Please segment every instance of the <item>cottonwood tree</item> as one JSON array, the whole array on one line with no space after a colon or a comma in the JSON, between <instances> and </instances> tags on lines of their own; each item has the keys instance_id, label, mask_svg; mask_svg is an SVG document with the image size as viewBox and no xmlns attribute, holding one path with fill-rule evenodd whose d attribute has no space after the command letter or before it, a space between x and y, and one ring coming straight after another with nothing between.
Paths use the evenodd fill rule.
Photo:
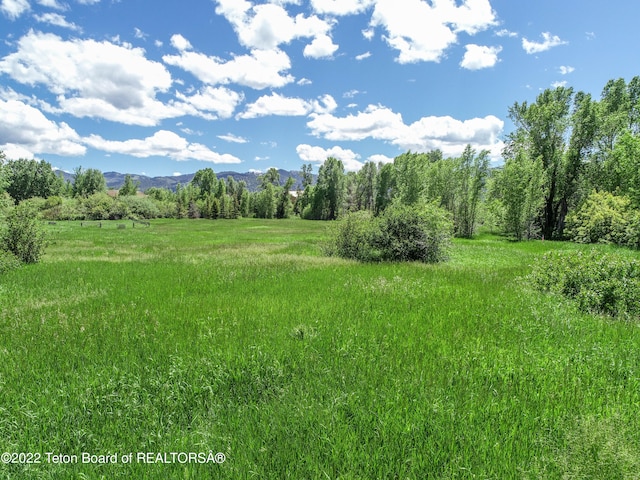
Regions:
<instances>
[{"instance_id":1,"label":"cottonwood tree","mask_svg":"<svg viewBox=\"0 0 640 480\"><path fill-rule=\"evenodd\" d=\"M9 160L4 166L6 178L6 190L13 199L16 204L25 199L36 197L48 198L48 197L59 194L63 186L61 179L55 173L49 163L43 160L39 161L26 159L19 159L17 160Z\"/></svg>"},{"instance_id":2,"label":"cottonwood tree","mask_svg":"<svg viewBox=\"0 0 640 480\"><path fill-rule=\"evenodd\" d=\"M476 155L476 151L469 145L467 145L461 157L455 160L455 175L457 182L455 206L453 211L456 236L469 238L474 234L478 207L484 189L489 170L489 160L488 156L489 152L485 149Z\"/></svg>"},{"instance_id":3,"label":"cottonwood tree","mask_svg":"<svg viewBox=\"0 0 640 480\"><path fill-rule=\"evenodd\" d=\"M361 169L356 173L356 200L358 208L373 211L375 210L375 202L377 194L378 184L378 168L375 162L370 161L365 163Z\"/></svg>"},{"instance_id":4,"label":"cottonwood tree","mask_svg":"<svg viewBox=\"0 0 640 480\"><path fill-rule=\"evenodd\" d=\"M344 167L343 162L333 157L328 157L319 169L317 183L313 190L311 202L311 210L309 214L310 218L324 220L335 220L340 213L344 202L346 191Z\"/></svg>"},{"instance_id":5,"label":"cottonwood tree","mask_svg":"<svg viewBox=\"0 0 640 480\"><path fill-rule=\"evenodd\" d=\"M140 185L138 181L134 182L130 174L126 174L124 181L123 186L119 189L118 196L134 196L137 192Z\"/></svg>"},{"instance_id":6,"label":"cottonwood tree","mask_svg":"<svg viewBox=\"0 0 640 480\"><path fill-rule=\"evenodd\" d=\"M106 190L106 182L103 173L99 170L90 168L84 171L80 165L74 171L73 196L76 197L88 197L96 193L105 192Z\"/></svg>"},{"instance_id":7,"label":"cottonwood tree","mask_svg":"<svg viewBox=\"0 0 640 480\"><path fill-rule=\"evenodd\" d=\"M533 162L540 158L544 174L544 203L540 221L542 233L545 238L562 237L565 218L579 182L585 153L593 140L593 129L588 126L591 116L590 98L581 93L574 104L573 88L559 87L555 89L548 89L541 93L533 104L516 102L509 110L509 116L517 130L509 135L506 150L506 157L512 152L523 151Z\"/></svg>"},{"instance_id":8,"label":"cottonwood tree","mask_svg":"<svg viewBox=\"0 0 640 480\"><path fill-rule=\"evenodd\" d=\"M541 158L531 160L523 151L519 151L513 156L507 158L502 169L496 171L491 196L499 200L501 207L501 222L505 232L513 236L516 240L531 239L537 234L536 224L544 203L544 175Z\"/></svg>"}]
</instances>

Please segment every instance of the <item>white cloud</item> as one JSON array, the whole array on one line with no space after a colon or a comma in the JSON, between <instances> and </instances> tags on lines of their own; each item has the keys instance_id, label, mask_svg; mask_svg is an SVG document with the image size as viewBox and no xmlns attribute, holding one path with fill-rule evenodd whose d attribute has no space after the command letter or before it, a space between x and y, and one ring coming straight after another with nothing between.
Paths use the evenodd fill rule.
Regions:
<instances>
[{"instance_id":1,"label":"white cloud","mask_svg":"<svg viewBox=\"0 0 640 480\"><path fill-rule=\"evenodd\" d=\"M141 39L145 40L148 36L149 35L145 33L140 29L136 27L134 27L134 34L135 38Z\"/></svg>"},{"instance_id":2,"label":"white cloud","mask_svg":"<svg viewBox=\"0 0 640 480\"><path fill-rule=\"evenodd\" d=\"M296 81L297 85L303 86L312 84L312 82L311 80L306 78L301 78L297 83Z\"/></svg>"},{"instance_id":3,"label":"white cloud","mask_svg":"<svg viewBox=\"0 0 640 480\"><path fill-rule=\"evenodd\" d=\"M406 0L399 9L396 0L377 0L371 20L371 27L382 26L389 34L384 38L390 46L400 52L397 61L401 63L410 63L422 61L439 61L447 48L457 42L457 32L465 32L472 35L495 24L497 20L488 0L466 0L458 7L453 0L433 2L433 5L419 0Z\"/></svg>"},{"instance_id":4,"label":"white cloud","mask_svg":"<svg viewBox=\"0 0 640 480\"><path fill-rule=\"evenodd\" d=\"M38 4L39 4L46 7L55 9L60 10L65 10L69 7L67 7L58 3L57 0L38 0Z\"/></svg>"},{"instance_id":5,"label":"white cloud","mask_svg":"<svg viewBox=\"0 0 640 480\"><path fill-rule=\"evenodd\" d=\"M517 32L513 32L506 29L502 29L500 30L495 32L495 35L499 37L504 37L515 38L519 37Z\"/></svg>"},{"instance_id":6,"label":"white cloud","mask_svg":"<svg viewBox=\"0 0 640 480\"><path fill-rule=\"evenodd\" d=\"M333 157L342 161L346 171L358 171L363 165L363 163L359 161L360 155L348 149L343 149L342 147L336 146L329 149L325 149L321 147L308 145L309 144L299 144L296 149L299 158L305 162L311 162L322 163L329 157Z\"/></svg>"},{"instance_id":7,"label":"white cloud","mask_svg":"<svg viewBox=\"0 0 640 480\"><path fill-rule=\"evenodd\" d=\"M466 51L460 66L466 69L472 70L476 70L493 67L499 60L498 55L502 50L502 46L495 47L481 46L473 44L466 45Z\"/></svg>"},{"instance_id":8,"label":"white cloud","mask_svg":"<svg viewBox=\"0 0 640 480\"><path fill-rule=\"evenodd\" d=\"M316 58L330 58L338 50L339 46L333 43L332 39L327 35L319 35L308 45L304 49L303 53L305 57Z\"/></svg>"},{"instance_id":9,"label":"white cloud","mask_svg":"<svg viewBox=\"0 0 640 480\"><path fill-rule=\"evenodd\" d=\"M381 154L374 154L367 158L367 161L373 162L377 164L381 163L385 164L388 163L392 163L395 159Z\"/></svg>"},{"instance_id":10,"label":"white cloud","mask_svg":"<svg viewBox=\"0 0 640 480\"><path fill-rule=\"evenodd\" d=\"M570 66L560 66L559 69L560 74L565 75L569 74L575 71L575 68Z\"/></svg>"},{"instance_id":11,"label":"white cloud","mask_svg":"<svg viewBox=\"0 0 640 480\"><path fill-rule=\"evenodd\" d=\"M315 12L322 14L336 15L337 16L359 14L374 4L374 0L311 0L311 5Z\"/></svg>"},{"instance_id":12,"label":"white cloud","mask_svg":"<svg viewBox=\"0 0 640 480\"><path fill-rule=\"evenodd\" d=\"M551 85L553 88L566 87L566 86L568 82L566 81L555 81L557 82L553 82Z\"/></svg>"},{"instance_id":13,"label":"white cloud","mask_svg":"<svg viewBox=\"0 0 640 480\"><path fill-rule=\"evenodd\" d=\"M567 42L560 39L560 36L552 35L548 32L542 33L543 41L541 42L530 41L524 37L522 40L522 44L523 48L527 54L531 54L543 52L552 48L556 46L567 44Z\"/></svg>"},{"instance_id":14,"label":"white cloud","mask_svg":"<svg viewBox=\"0 0 640 480\"><path fill-rule=\"evenodd\" d=\"M222 135L218 135L217 137L225 141L232 143L244 144L248 143L248 140L242 137L229 133L230 134Z\"/></svg>"},{"instance_id":15,"label":"white cloud","mask_svg":"<svg viewBox=\"0 0 640 480\"><path fill-rule=\"evenodd\" d=\"M255 5L245 0L217 0L216 13L224 16L230 22L237 34L241 44L250 49L271 50L278 48L282 44L286 44L297 38L314 38L310 52L310 56L321 51L326 52L328 45L326 39L317 40L326 36L333 26L329 21L321 19L315 15L307 17L299 13L294 19L281 5L270 3Z\"/></svg>"},{"instance_id":16,"label":"white cloud","mask_svg":"<svg viewBox=\"0 0 640 480\"><path fill-rule=\"evenodd\" d=\"M81 31L81 28L75 24L67 21L64 16L56 13L47 13L40 15L34 15L34 18L37 22L50 24L51 25L69 29L75 31Z\"/></svg>"},{"instance_id":17,"label":"white cloud","mask_svg":"<svg viewBox=\"0 0 640 480\"><path fill-rule=\"evenodd\" d=\"M30 9L30 5L28 0L2 0L0 4L0 11L2 11L4 15L13 20L17 19L17 18Z\"/></svg>"},{"instance_id":18,"label":"white cloud","mask_svg":"<svg viewBox=\"0 0 640 480\"><path fill-rule=\"evenodd\" d=\"M461 121L448 116L440 117L424 117L409 125L405 124L401 115L385 107L370 105L365 111L343 117L336 117L331 114L312 114L311 119L307 124L313 135L334 141L357 141L367 139L381 140L397 146L404 150L425 151L440 149L447 156L459 155L468 143L478 150L487 149L497 158L500 154L502 146L499 136L504 126L504 122L493 115Z\"/></svg>"},{"instance_id":19,"label":"white cloud","mask_svg":"<svg viewBox=\"0 0 640 480\"><path fill-rule=\"evenodd\" d=\"M171 38L170 40L173 47L180 51L190 50L192 47L190 43L186 38L179 34L174 34Z\"/></svg>"},{"instance_id":20,"label":"white cloud","mask_svg":"<svg viewBox=\"0 0 640 480\"><path fill-rule=\"evenodd\" d=\"M55 35L31 31L19 40L17 51L6 56L0 62L0 72L10 75L15 81L31 85L40 84L56 95L61 111L79 117L88 117L102 118L127 124L153 126L163 119L185 114L185 106L172 103L166 105L156 99L157 92L167 92L172 83L171 75L162 64L146 59L144 50L95 40L72 40L66 41Z\"/></svg>"},{"instance_id":21,"label":"white cloud","mask_svg":"<svg viewBox=\"0 0 640 480\"><path fill-rule=\"evenodd\" d=\"M63 122L58 124L46 118L44 114L39 110L18 100L10 100L6 101L0 100L0 145L0 150L7 152L21 151L21 156L27 156L31 158L36 154L53 154L65 156L72 156L83 155L87 149L82 145L80 137L70 126ZM25 155L29 151L32 155Z\"/></svg>"},{"instance_id":22,"label":"white cloud","mask_svg":"<svg viewBox=\"0 0 640 480\"><path fill-rule=\"evenodd\" d=\"M364 53L356 56L355 59L359 61L363 60L372 56L371 52L368 51Z\"/></svg>"},{"instance_id":23,"label":"white cloud","mask_svg":"<svg viewBox=\"0 0 640 480\"><path fill-rule=\"evenodd\" d=\"M396 133L405 127L401 115L381 106L370 105L364 112L360 112L355 115L350 114L346 117L336 117L329 113L323 114L312 114L308 126L312 131L313 135L335 141L342 141L347 140L354 141L369 138L387 140L397 137Z\"/></svg>"},{"instance_id":24,"label":"white cloud","mask_svg":"<svg viewBox=\"0 0 640 480\"><path fill-rule=\"evenodd\" d=\"M285 116L304 116L313 112L322 113L328 113L335 110L337 104L331 95L325 95L316 100L309 101L300 98L290 97L286 97L277 93L273 93L270 95L266 95L259 98L253 103L247 106L245 111L237 116L238 118L247 119L272 115Z\"/></svg>"},{"instance_id":25,"label":"white cloud","mask_svg":"<svg viewBox=\"0 0 640 480\"><path fill-rule=\"evenodd\" d=\"M162 60L167 64L179 67L192 74L201 81L211 85L235 83L256 89L273 88L281 87L294 81L294 77L283 73L291 68L291 63L287 54L280 50L253 50L250 55L242 55L236 56L231 60L225 61L217 57L210 57L201 53L189 51L181 51L179 55L165 55Z\"/></svg>"},{"instance_id":26,"label":"white cloud","mask_svg":"<svg viewBox=\"0 0 640 480\"><path fill-rule=\"evenodd\" d=\"M187 96L180 93L176 93L176 97L186 103L192 106L200 112L212 112L216 113L218 118L230 118L233 114L237 106L241 103L244 98L242 94L236 92L225 87L216 87L206 86L196 94L191 96Z\"/></svg>"},{"instance_id":27,"label":"white cloud","mask_svg":"<svg viewBox=\"0 0 640 480\"><path fill-rule=\"evenodd\" d=\"M353 98L357 95L362 93L364 93L356 89L351 89L353 90L348 91L343 94L343 98Z\"/></svg>"},{"instance_id":28,"label":"white cloud","mask_svg":"<svg viewBox=\"0 0 640 480\"><path fill-rule=\"evenodd\" d=\"M117 153L142 158L155 156L168 157L178 161L196 160L217 163L230 164L241 163L240 159L229 154L220 154L201 144L191 143L173 132L159 129L153 136L142 139L133 139L122 141L105 140L101 136L93 135L84 139L85 144L93 148L112 153Z\"/></svg>"}]
</instances>

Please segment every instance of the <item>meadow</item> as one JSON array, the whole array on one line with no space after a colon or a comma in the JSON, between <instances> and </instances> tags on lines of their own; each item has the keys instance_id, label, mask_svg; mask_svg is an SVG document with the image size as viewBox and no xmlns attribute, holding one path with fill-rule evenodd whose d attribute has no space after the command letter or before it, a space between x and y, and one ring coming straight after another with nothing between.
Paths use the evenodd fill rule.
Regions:
<instances>
[{"instance_id":1,"label":"meadow","mask_svg":"<svg viewBox=\"0 0 640 480\"><path fill-rule=\"evenodd\" d=\"M327 222L247 219L239 220L154 220L149 227L115 222L92 223L64 222L46 226L51 241L41 262L0 276L0 452L26 455L1 458L0 477L14 479L174 479L230 478L299 479L539 479L640 479L640 323L581 313L571 301L532 290L527 279L532 264L549 250L602 248L555 242L512 242L486 233L472 240L454 240L450 261L440 264L365 264L323 256L321 245L327 236ZM188 453L201 454L200 461L185 460Z\"/></svg>"}]
</instances>

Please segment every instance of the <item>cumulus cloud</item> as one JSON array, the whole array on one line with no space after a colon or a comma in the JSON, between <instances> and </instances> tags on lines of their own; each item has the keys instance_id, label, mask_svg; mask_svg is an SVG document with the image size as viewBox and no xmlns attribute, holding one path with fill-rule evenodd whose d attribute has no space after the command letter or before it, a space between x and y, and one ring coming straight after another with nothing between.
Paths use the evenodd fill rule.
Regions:
<instances>
[{"instance_id":1,"label":"cumulus cloud","mask_svg":"<svg viewBox=\"0 0 640 480\"><path fill-rule=\"evenodd\" d=\"M333 157L342 161L346 171L358 171L363 165L363 163L359 161L360 155L348 149L337 146L327 149L321 147L308 145L309 144L299 144L296 149L299 158L305 162L323 163L328 157Z\"/></svg>"},{"instance_id":2,"label":"cumulus cloud","mask_svg":"<svg viewBox=\"0 0 640 480\"><path fill-rule=\"evenodd\" d=\"M0 10L4 15L13 20L17 19L17 18L30 9L30 5L28 0L2 0L0 4Z\"/></svg>"},{"instance_id":3,"label":"cumulus cloud","mask_svg":"<svg viewBox=\"0 0 640 480\"><path fill-rule=\"evenodd\" d=\"M543 41L541 42L530 41L524 37L522 40L522 46L527 54L533 54L543 52L557 46L564 45L568 43L560 39L560 37L547 32L542 33Z\"/></svg>"},{"instance_id":4,"label":"cumulus cloud","mask_svg":"<svg viewBox=\"0 0 640 480\"><path fill-rule=\"evenodd\" d=\"M372 56L371 52L368 51L364 53L356 56L355 59L359 61L363 60Z\"/></svg>"},{"instance_id":5,"label":"cumulus cloud","mask_svg":"<svg viewBox=\"0 0 640 480\"><path fill-rule=\"evenodd\" d=\"M189 96L180 93L176 93L176 97L186 103L192 106L199 112L213 112L217 115L212 118L230 118L239 104L243 101L244 95L224 87L217 87L205 86L196 94Z\"/></svg>"},{"instance_id":6,"label":"cumulus cloud","mask_svg":"<svg viewBox=\"0 0 640 480\"><path fill-rule=\"evenodd\" d=\"M292 17L283 6L273 3L254 5L250 2L245 0L217 0L216 13L224 16L232 25L241 44L250 49L271 50L277 49L281 44L287 44L297 38L313 38L312 43L305 48L305 55L316 58L321 57L326 57L328 51L332 50L330 56L338 47L332 43L328 35L332 27L331 22L314 15L307 17L302 14Z\"/></svg>"},{"instance_id":7,"label":"cumulus cloud","mask_svg":"<svg viewBox=\"0 0 640 480\"><path fill-rule=\"evenodd\" d=\"M560 74L565 75L569 74L575 71L575 68L570 66L560 66L559 69Z\"/></svg>"},{"instance_id":8,"label":"cumulus cloud","mask_svg":"<svg viewBox=\"0 0 640 480\"><path fill-rule=\"evenodd\" d=\"M367 139L377 139L393 144L404 150L425 151L440 149L447 156L459 155L468 143L478 150L485 149L490 150L493 156L497 158L502 150L502 142L498 139L505 123L493 115L461 121L448 116L438 117L432 116L424 117L409 125L405 124L401 115L383 106L370 105L365 111L343 117L337 117L331 114L312 114L311 119L307 124L313 135L334 141L357 141Z\"/></svg>"},{"instance_id":9,"label":"cumulus cloud","mask_svg":"<svg viewBox=\"0 0 640 480\"><path fill-rule=\"evenodd\" d=\"M377 0L371 20L371 27L383 27L387 32L385 39L390 46L400 52L397 61L401 63L410 63L422 61L440 61L446 49L457 41L457 33L464 32L472 35L496 24L495 14L487 0L466 0L459 6L452 0L429 3L418 0L406 0L401 9L395 0Z\"/></svg>"},{"instance_id":10,"label":"cumulus cloud","mask_svg":"<svg viewBox=\"0 0 640 480\"><path fill-rule=\"evenodd\" d=\"M171 75L162 64L146 59L144 50L124 45L117 45L106 41L98 42L94 40L64 40L56 35L31 31L19 40L17 51L6 56L0 62L0 73L5 73L18 82L31 85L40 84L57 96L60 111L79 117L101 118L127 124L153 126L163 119L182 115L190 111L186 106L173 103L165 104L156 98L156 94L168 91L172 83Z\"/></svg>"},{"instance_id":11,"label":"cumulus cloud","mask_svg":"<svg viewBox=\"0 0 640 480\"><path fill-rule=\"evenodd\" d=\"M277 93L273 93L270 95L266 95L259 98L253 103L247 106L246 110L242 113L238 115L238 118L247 119L272 115L283 116L304 116L313 112L322 113L333 112L338 105L330 95L325 95L316 100L305 100L300 98L290 97L286 97Z\"/></svg>"},{"instance_id":12,"label":"cumulus cloud","mask_svg":"<svg viewBox=\"0 0 640 480\"><path fill-rule=\"evenodd\" d=\"M26 156L30 158L38 154L53 154L65 156L76 156L85 154L86 148L82 145L80 137L70 126L63 122L57 123L50 120L39 110L18 100L0 100L0 145L0 149L6 152L9 157L20 151L20 156Z\"/></svg>"},{"instance_id":13,"label":"cumulus cloud","mask_svg":"<svg viewBox=\"0 0 640 480\"><path fill-rule=\"evenodd\" d=\"M170 40L173 47L180 51L183 51L191 49L192 47L190 43L186 38L179 34L174 34L171 38Z\"/></svg>"},{"instance_id":14,"label":"cumulus cloud","mask_svg":"<svg viewBox=\"0 0 640 480\"><path fill-rule=\"evenodd\" d=\"M170 65L176 66L192 74L202 82L210 85L234 83L255 89L274 88L282 87L294 81L294 76L284 73L291 68L291 62L287 54L281 50L254 50L248 55L238 55L228 61L215 57L192 51L180 51L180 55L163 55L163 61Z\"/></svg>"},{"instance_id":15,"label":"cumulus cloud","mask_svg":"<svg viewBox=\"0 0 640 480\"><path fill-rule=\"evenodd\" d=\"M241 163L241 159L229 154L221 154L213 151L204 145L196 143L191 143L173 132L165 130L159 130L154 135L141 139L133 139L122 141L107 140L97 135L92 135L84 139L85 144L93 148L108 152L129 155L140 158L145 158L155 156L168 157L178 161L197 160L215 163L232 164Z\"/></svg>"},{"instance_id":16,"label":"cumulus cloud","mask_svg":"<svg viewBox=\"0 0 640 480\"><path fill-rule=\"evenodd\" d=\"M386 156L387 155L378 154L374 154L367 158L368 163L369 162L373 162L377 164L381 163L385 164L388 163L392 163L394 160L394 158Z\"/></svg>"},{"instance_id":17,"label":"cumulus cloud","mask_svg":"<svg viewBox=\"0 0 640 480\"><path fill-rule=\"evenodd\" d=\"M472 70L476 70L493 67L499 61L498 54L502 51L502 47L497 47L481 46L473 44L466 45L466 51L460 66L466 69Z\"/></svg>"},{"instance_id":18,"label":"cumulus cloud","mask_svg":"<svg viewBox=\"0 0 640 480\"><path fill-rule=\"evenodd\" d=\"M329 58L338 50L339 46L333 43L332 39L327 35L320 35L315 38L310 44L306 46L303 52L305 57L316 58Z\"/></svg>"}]
</instances>

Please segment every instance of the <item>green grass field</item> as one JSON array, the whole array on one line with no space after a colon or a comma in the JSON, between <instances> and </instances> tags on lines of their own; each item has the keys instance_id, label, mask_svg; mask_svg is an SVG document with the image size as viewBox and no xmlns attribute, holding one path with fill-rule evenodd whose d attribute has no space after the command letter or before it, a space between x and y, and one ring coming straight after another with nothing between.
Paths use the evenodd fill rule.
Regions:
<instances>
[{"instance_id":1,"label":"green grass field","mask_svg":"<svg viewBox=\"0 0 640 480\"><path fill-rule=\"evenodd\" d=\"M17 454L1 458L0 477L13 479L128 478L153 479L253 478L268 479L414 479L447 478L492 479L640 479L640 324L580 313L569 301L530 290L525 277L538 257L548 250L587 248L554 242L513 243L488 235L454 243L450 261L443 264L361 264L321 255L327 223L297 220L275 221L247 220L219 221L159 220L146 227L118 229L115 221L81 227L78 221L46 226L51 242L41 262L0 276L0 452ZM201 464L186 457L190 451L209 461ZM209 460L219 451L227 457L223 464ZM83 452L96 457L83 464Z\"/></svg>"}]
</instances>

